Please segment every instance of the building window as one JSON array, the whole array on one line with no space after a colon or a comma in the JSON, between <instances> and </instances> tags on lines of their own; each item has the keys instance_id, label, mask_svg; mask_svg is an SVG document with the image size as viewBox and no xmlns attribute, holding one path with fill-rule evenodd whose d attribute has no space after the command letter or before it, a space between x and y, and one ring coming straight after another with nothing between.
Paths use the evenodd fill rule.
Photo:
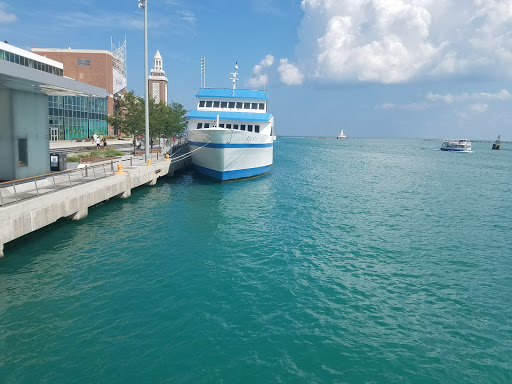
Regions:
<instances>
[{"instance_id":1,"label":"building window","mask_svg":"<svg viewBox=\"0 0 512 384\"><path fill-rule=\"evenodd\" d=\"M202 123L198 123L197 125L197 129L201 129L202 127Z\"/></svg>"},{"instance_id":2,"label":"building window","mask_svg":"<svg viewBox=\"0 0 512 384\"><path fill-rule=\"evenodd\" d=\"M27 143L27 139L25 138L21 138L23 139L18 139L18 154L19 166L22 167L28 166L28 156Z\"/></svg>"},{"instance_id":3,"label":"building window","mask_svg":"<svg viewBox=\"0 0 512 384\"><path fill-rule=\"evenodd\" d=\"M258 133L260 132L260 126L259 125L255 125L255 132Z\"/></svg>"},{"instance_id":4,"label":"building window","mask_svg":"<svg viewBox=\"0 0 512 384\"><path fill-rule=\"evenodd\" d=\"M238 109L242 109L243 105L243 103L241 102L236 102L236 108Z\"/></svg>"},{"instance_id":5,"label":"building window","mask_svg":"<svg viewBox=\"0 0 512 384\"><path fill-rule=\"evenodd\" d=\"M232 109L235 108L235 102L229 102L228 108Z\"/></svg>"},{"instance_id":6,"label":"building window","mask_svg":"<svg viewBox=\"0 0 512 384\"><path fill-rule=\"evenodd\" d=\"M221 108L227 108L227 102L221 102Z\"/></svg>"},{"instance_id":7,"label":"building window","mask_svg":"<svg viewBox=\"0 0 512 384\"><path fill-rule=\"evenodd\" d=\"M206 106L207 108L211 108L212 106L212 101L206 101Z\"/></svg>"},{"instance_id":8,"label":"building window","mask_svg":"<svg viewBox=\"0 0 512 384\"><path fill-rule=\"evenodd\" d=\"M213 103L213 107L215 108L219 108L220 102L218 101L214 101Z\"/></svg>"},{"instance_id":9,"label":"building window","mask_svg":"<svg viewBox=\"0 0 512 384\"><path fill-rule=\"evenodd\" d=\"M248 131L251 132L252 132L253 128L253 125L248 125Z\"/></svg>"},{"instance_id":10,"label":"building window","mask_svg":"<svg viewBox=\"0 0 512 384\"><path fill-rule=\"evenodd\" d=\"M258 103L252 103L251 105L251 109L258 109Z\"/></svg>"},{"instance_id":11,"label":"building window","mask_svg":"<svg viewBox=\"0 0 512 384\"><path fill-rule=\"evenodd\" d=\"M244 109L250 109L251 105L251 103L244 103Z\"/></svg>"},{"instance_id":12,"label":"building window","mask_svg":"<svg viewBox=\"0 0 512 384\"><path fill-rule=\"evenodd\" d=\"M240 125L240 130L245 131L245 125Z\"/></svg>"},{"instance_id":13,"label":"building window","mask_svg":"<svg viewBox=\"0 0 512 384\"><path fill-rule=\"evenodd\" d=\"M203 100L202 99L199 103L199 107L204 107L205 105L205 101Z\"/></svg>"},{"instance_id":14,"label":"building window","mask_svg":"<svg viewBox=\"0 0 512 384\"><path fill-rule=\"evenodd\" d=\"M90 66L90 59L77 59L77 66Z\"/></svg>"},{"instance_id":15,"label":"building window","mask_svg":"<svg viewBox=\"0 0 512 384\"><path fill-rule=\"evenodd\" d=\"M207 128L209 128L209 123L205 123L204 126L205 130Z\"/></svg>"}]
</instances>

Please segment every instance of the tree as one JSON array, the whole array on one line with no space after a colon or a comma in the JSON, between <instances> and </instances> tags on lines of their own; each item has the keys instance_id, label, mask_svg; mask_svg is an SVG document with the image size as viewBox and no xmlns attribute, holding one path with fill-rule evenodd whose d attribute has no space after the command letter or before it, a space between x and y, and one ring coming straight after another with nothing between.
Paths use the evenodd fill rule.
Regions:
<instances>
[{"instance_id":1,"label":"tree","mask_svg":"<svg viewBox=\"0 0 512 384\"><path fill-rule=\"evenodd\" d=\"M162 103L156 103L151 97L148 102L149 118L149 134L151 138L156 137L161 137L170 138L185 131L188 122L187 112L182 104L173 102L169 105ZM113 117L107 116L106 121L120 132L129 135L143 134L145 127L145 114L144 99L135 95L133 91L125 94L120 101L116 116Z\"/></svg>"}]
</instances>

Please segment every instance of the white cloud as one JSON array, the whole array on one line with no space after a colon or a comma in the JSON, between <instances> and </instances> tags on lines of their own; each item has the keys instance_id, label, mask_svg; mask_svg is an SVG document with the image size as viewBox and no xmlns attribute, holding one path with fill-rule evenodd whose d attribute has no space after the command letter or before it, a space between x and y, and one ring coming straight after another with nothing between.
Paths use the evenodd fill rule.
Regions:
<instances>
[{"instance_id":1,"label":"white cloud","mask_svg":"<svg viewBox=\"0 0 512 384\"><path fill-rule=\"evenodd\" d=\"M465 93L457 94L453 95L449 93L443 95L439 94L428 93L426 96L427 99L431 101L441 101L447 103L460 102L470 100L501 100L501 101L509 99L511 95L509 91L503 88L500 92L496 93L481 92L473 93Z\"/></svg>"},{"instance_id":2,"label":"white cloud","mask_svg":"<svg viewBox=\"0 0 512 384\"><path fill-rule=\"evenodd\" d=\"M180 19L186 22L191 24L195 24L197 20L197 19L194 13L188 10L182 10L178 11L180 18Z\"/></svg>"},{"instance_id":3,"label":"white cloud","mask_svg":"<svg viewBox=\"0 0 512 384\"><path fill-rule=\"evenodd\" d=\"M376 107L375 109L380 110L388 110L395 109L397 106L395 104L391 103L385 103Z\"/></svg>"},{"instance_id":4,"label":"white cloud","mask_svg":"<svg viewBox=\"0 0 512 384\"><path fill-rule=\"evenodd\" d=\"M280 75L280 81L286 85L299 85L303 83L304 76L298 68L293 64L288 62L288 59L281 59L279 64L278 71Z\"/></svg>"},{"instance_id":5,"label":"white cloud","mask_svg":"<svg viewBox=\"0 0 512 384\"><path fill-rule=\"evenodd\" d=\"M474 103L476 104L471 104L468 109L469 109L470 112L475 113L482 113L487 111L488 109L488 104L482 103Z\"/></svg>"},{"instance_id":6,"label":"white cloud","mask_svg":"<svg viewBox=\"0 0 512 384\"><path fill-rule=\"evenodd\" d=\"M512 25L512 6L510 0L474 0L470 3L462 0L354 0L346 1L324 0L302 0L301 7L304 14L299 30L299 43L296 50L297 56L293 61L309 81L340 82L355 81L386 83L402 83L419 79L465 75L477 73L481 76L493 77L497 72L512 78L512 39L509 32Z\"/></svg>"},{"instance_id":7,"label":"white cloud","mask_svg":"<svg viewBox=\"0 0 512 384\"><path fill-rule=\"evenodd\" d=\"M6 4L1 2L0 3L0 23L7 23L14 22L17 20L17 16L6 11L5 12Z\"/></svg>"},{"instance_id":8,"label":"white cloud","mask_svg":"<svg viewBox=\"0 0 512 384\"><path fill-rule=\"evenodd\" d=\"M268 81L268 76L265 72L272 66L274 62L274 57L269 54L264 57L260 62L260 63L254 66L252 72L252 76L247 83L252 87L260 87L266 85Z\"/></svg>"}]
</instances>

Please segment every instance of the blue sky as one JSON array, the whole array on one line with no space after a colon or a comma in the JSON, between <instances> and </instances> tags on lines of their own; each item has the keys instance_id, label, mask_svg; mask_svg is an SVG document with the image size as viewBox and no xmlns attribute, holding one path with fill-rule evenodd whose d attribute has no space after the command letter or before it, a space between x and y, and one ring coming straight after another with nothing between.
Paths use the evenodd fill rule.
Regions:
<instances>
[{"instance_id":1,"label":"blue sky","mask_svg":"<svg viewBox=\"0 0 512 384\"><path fill-rule=\"evenodd\" d=\"M236 60L240 68L239 88L268 89L270 93L270 108L276 119L277 135L320 136L336 136L342 127L350 137L409 137L495 139L500 133L503 140L512 140L512 34L512 0L264 0L226 1L149 0L148 9L150 68L155 51L160 49L169 83L169 99L183 104L188 109L195 108L195 95L200 85L200 58L207 58L206 87L230 87L230 74ZM144 94L143 12L138 9L136 0L48 0L43 2L0 0L0 39L22 48L49 48L110 49L110 36L116 43L127 37L128 87L140 95Z\"/></svg>"}]
</instances>

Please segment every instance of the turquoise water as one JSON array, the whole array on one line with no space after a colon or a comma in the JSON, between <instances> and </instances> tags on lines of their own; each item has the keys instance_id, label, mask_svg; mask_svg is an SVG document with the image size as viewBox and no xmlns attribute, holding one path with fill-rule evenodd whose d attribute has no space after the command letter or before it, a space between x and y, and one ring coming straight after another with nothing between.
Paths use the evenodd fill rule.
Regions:
<instances>
[{"instance_id":1,"label":"turquoise water","mask_svg":"<svg viewBox=\"0 0 512 384\"><path fill-rule=\"evenodd\" d=\"M90 209L88 217L80 222L61 222L6 251L6 257L0 260L0 383L364 383L512 383L512 151L490 151L491 144L473 143L474 153L450 153L437 150L441 143L416 140L367 139L330 140L280 139L275 144L275 166L269 175L253 180L220 184L189 173L135 190L129 200L116 199Z\"/></svg>"}]
</instances>

